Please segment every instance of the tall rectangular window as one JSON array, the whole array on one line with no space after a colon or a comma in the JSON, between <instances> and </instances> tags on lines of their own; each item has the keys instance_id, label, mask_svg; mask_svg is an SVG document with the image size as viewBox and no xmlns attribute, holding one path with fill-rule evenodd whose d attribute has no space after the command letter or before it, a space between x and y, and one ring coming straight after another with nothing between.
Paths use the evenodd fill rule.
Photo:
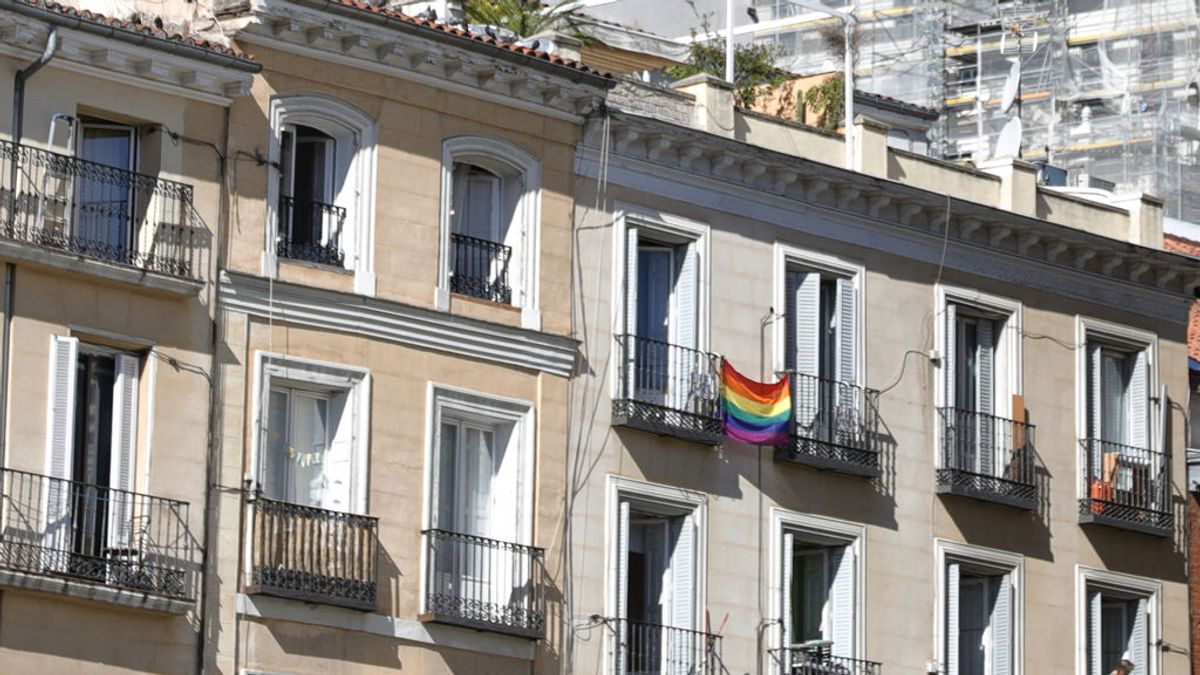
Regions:
<instances>
[{"instance_id":1,"label":"tall rectangular window","mask_svg":"<svg viewBox=\"0 0 1200 675\"><path fill-rule=\"evenodd\" d=\"M955 675L1013 675L1016 661L1015 642L1018 629L1016 624L1014 570L965 559L950 559L945 566L944 614L941 618L947 674Z\"/></svg>"},{"instance_id":2,"label":"tall rectangular window","mask_svg":"<svg viewBox=\"0 0 1200 675\"><path fill-rule=\"evenodd\" d=\"M76 224L71 236L89 244L88 251L92 255L122 262L132 242L133 209L135 204L134 183L126 179L115 179L102 171L85 171L77 183L77 205ZM136 168L136 132L132 126L96 121L81 121L80 127L78 155L83 160L124 172L133 172Z\"/></svg>"},{"instance_id":3,"label":"tall rectangular window","mask_svg":"<svg viewBox=\"0 0 1200 675\"><path fill-rule=\"evenodd\" d=\"M836 657L853 658L856 653L857 562L854 547L850 544L812 537L804 533L787 531L783 534L783 615L782 619L783 647L787 649L817 642L822 643L825 652ZM798 662L794 657L789 662Z\"/></svg>"},{"instance_id":4,"label":"tall rectangular window","mask_svg":"<svg viewBox=\"0 0 1200 675\"><path fill-rule=\"evenodd\" d=\"M1087 615L1086 640L1088 660L1088 675L1108 675L1125 662L1133 664L1132 675L1146 675L1151 672L1149 660L1150 652L1148 629L1151 617L1148 610L1148 598L1129 591L1089 584L1087 591Z\"/></svg>"}]
</instances>

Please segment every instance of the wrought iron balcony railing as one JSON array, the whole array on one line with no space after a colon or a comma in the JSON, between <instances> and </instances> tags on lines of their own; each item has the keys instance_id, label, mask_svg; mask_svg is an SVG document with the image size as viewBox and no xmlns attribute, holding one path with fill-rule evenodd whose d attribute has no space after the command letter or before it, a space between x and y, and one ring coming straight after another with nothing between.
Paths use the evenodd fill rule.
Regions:
<instances>
[{"instance_id":1,"label":"wrought iron balcony railing","mask_svg":"<svg viewBox=\"0 0 1200 675\"><path fill-rule=\"evenodd\" d=\"M1023 422L958 408L940 408L939 412L941 423L941 447L940 462L937 472L937 491L941 494L954 494L1030 510L1036 509L1038 496L1034 447L1034 426Z\"/></svg>"},{"instance_id":2,"label":"wrought iron balcony railing","mask_svg":"<svg viewBox=\"0 0 1200 675\"><path fill-rule=\"evenodd\" d=\"M346 208L314 201L296 201L292 197L280 196L278 214L279 223L277 245L277 256L283 258L339 267L344 266L345 255L341 248L341 240L347 214Z\"/></svg>"},{"instance_id":3,"label":"wrought iron balcony railing","mask_svg":"<svg viewBox=\"0 0 1200 675\"><path fill-rule=\"evenodd\" d=\"M720 675L723 671L721 660L721 636L705 632L645 622L614 618L605 621L613 631L611 655L612 675Z\"/></svg>"},{"instance_id":4,"label":"wrought iron balcony railing","mask_svg":"<svg viewBox=\"0 0 1200 675\"><path fill-rule=\"evenodd\" d=\"M1082 490L1083 497L1080 501L1080 522L1101 524L1139 531L1158 536L1170 536L1174 524L1169 504L1169 455L1143 448L1090 438L1081 440Z\"/></svg>"},{"instance_id":5,"label":"wrought iron balcony railing","mask_svg":"<svg viewBox=\"0 0 1200 675\"><path fill-rule=\"evenodd\" d=\"M451 291L457 293L502 304L512 304L512 290L509 283L509 269L512 252L511 247L503 244L452 232L451 237Z\"/></svg>"},{"instance_id":6,"label":"wrought iron balcony railing","mask_svg":"<svg viewBox=\"0 0 1200 675\"><path fill-rule=\"evenodd\" d=\"M188 503L10 469L1 469L3 500L0 510L0 568L36 575L63 577L99 585L184 600L194 599L195 571L193 539L188 527Z\"/></svg>"},{"instance_id":7,"label":"wrought iron balcony railing","mask_svg":"<svg viewBox=\"0 0 1200 675\"><path fill-rule=\"evenodd\" d=\"M378 519L374 517L333 511L258 497L248 500L251 535L251 556L248 592L365 610L375 610L377 601Z\"/></svg>"},{"instance_id":8,"label":"wrought iron balcony railing","mask_svg":"<svg viewBox=\"0 0 1200 675\"><path fill-rule=\"evenodd\" d=\"M777 449L775 458L866 477L875 477L881 474L879 435L878 392L859 386L795 372L790 374L794 416L791 445Z\"/></svg>"},{"instance_id":9,"label":"wrought iron balcony railing","mask_svg":"<svg viewBox=\"0 0 1200 675\"><path fill-rule=\"evenodd\" d=\"M720 411L720 392L719 387L720 359L718 355L633 335L621 335L617 337L618 389L613 408L613 425L626 426L712 445L718 444L722 440L723 429Z\"/></svg>"},{"instance_id":10,"label":"wrought iron balcony railing","mask_svg":"<svg viewBox=\"0 0 1200 675\"><path fill-rule=\"evenodd\" d=\"M798 645L768 651L780 675L881 675L883 671L881 663L872 661L836 656L830 653L830 643L823 643L816 645Z\"/></svg>"},{"instance_id":11,"label":"wrought iron balcony railing","mask_svg":"<svg viewBox=\"0 0 1200 675\"><path fill-rule=\"evenodd\" d=\"M191 185L161 179L7 141L0 141L0 237L33 245L185 279L199 279L203 273L200 253L208 247L208 238L193 206L193 189Z\"/></svg>"},{"instance_id":12,"label":"wrought iron balcony railing","mask_svg":"<svg viewBox=\"0 0 1200 675\"><path fill-rule=\"evenodd\" d=\"M544 551L539 548L437 529L423 531L427 548L426 614L422 619L539 639L544 636L546 622L544 564Z\"/></svg>"}]
</instances>

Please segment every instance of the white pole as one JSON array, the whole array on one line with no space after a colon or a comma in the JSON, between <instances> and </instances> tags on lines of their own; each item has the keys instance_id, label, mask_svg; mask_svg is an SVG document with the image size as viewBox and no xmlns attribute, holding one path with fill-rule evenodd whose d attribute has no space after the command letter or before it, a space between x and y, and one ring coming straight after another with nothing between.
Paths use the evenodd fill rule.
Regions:
<instances>
[{"instance_id":1,"label":"white pole","mask_svg":"<svg viewBox=\"0 0 1200 675\"><path fill-rule=\"evenodd\" d=\"M735 76L735 56L733 31L734 27L734 0L727 0L726 5L726 23L725 40L726 44L725 57L725 78L728 83L733 84Z\"/></svg>"},{"instance_id":2,"label":"white pole","mask_svg":"<svg viewBox=\"0 0 1200 675\"><path fill-rule=\"evenodd\" d=\"M846 15L843 19L844 25L844 62L843 66L844 88L844 124L845 132L844 136L845 152L844 156L845 168L854 169L854 116L853 108L854 84L853 55L851 42L853 25L850 17Z\"/></svg>"}]
</instances>

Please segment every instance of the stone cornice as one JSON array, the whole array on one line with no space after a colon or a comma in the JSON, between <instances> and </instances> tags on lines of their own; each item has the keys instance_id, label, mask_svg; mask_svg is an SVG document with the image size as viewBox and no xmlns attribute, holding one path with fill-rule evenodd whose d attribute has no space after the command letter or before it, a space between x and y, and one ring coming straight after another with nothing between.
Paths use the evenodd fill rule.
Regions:
<instances>
[{"instance_id":1,"label":"stone cornice","mask_svg":"<svg viewBox=\"0 0 1200 675\"><path fill-rule=\"evenodd\" d=\"M779 197L807 202L906 229L913 229L975 246L1170 293L1193 296L1200 285L1200 265L1186 256L1145 247L881 178L847 170L727 138L641 116L615 112L610 115L610 149L614 154L669 167ZM601 125L593 124L586 130L584 145L600 148Z\"/></svg>"}]
</instances>

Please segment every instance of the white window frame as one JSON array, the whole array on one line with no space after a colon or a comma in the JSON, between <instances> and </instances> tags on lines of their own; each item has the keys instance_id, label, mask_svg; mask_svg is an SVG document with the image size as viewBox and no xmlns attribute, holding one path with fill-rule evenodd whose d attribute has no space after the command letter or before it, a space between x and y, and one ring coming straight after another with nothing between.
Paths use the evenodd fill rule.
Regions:
<instances>
[{"instance_id":1,"label":"white window frame","mask_svg":"<svg viewBox=\"0 0 1200 675\"><path fill-rule=\"evenodd\" d=\"M772 332L774 339L773 361L776 372L782 372L786 366L786 335L787 325L786 316L788 304L787 291L787 271L789 267L799 267L836 277L851 279L857 304L855 316L855 385L864 387L866 379L866 273L864 265L847 259L798 247L777 241L774 245L773 306L776 315Z\"/></svg>"},{"instance_id":2,"label":"white window frame","mask_svg":"<svg viewBox=\"0 0 1200 675\"><path fill-rule=\"evenodd\" d=\"M995 414L1000 417L1011 417L1013 413L1011 396L1023 395L1023 356L1022 352L1023 318L1023 304L1018 301L968 288L942 284L935 286L935 343L939 358L935 380L935 408L950 406L944 372L946 355L953 346L949 342L954 336L949 335L944 318L949 305L963 306L987 313L1005 315L1005 319L997 339L997 356L1002 349L1008 358L1007 373L996 372L997 381L1004 377L1004 385L1009 395L1006 400L996 399Z\"/></svg>"},{"instance_id":3,"label":"white window frame","mask_svg":"<svg viewBox=\"0 0 1200 675\"><path fill-rule=\"evenodd\" d=\"M542 179L541 163L537 157L513 143L497 137L484 135L468 135L448 138L443 141L442 152L437 286L435 290L435 306L442 311L450 310L450 278L453 172L455 163L477 163L484 168L489 164L500 165L522 177L524 189L516 205L509 229L518 231L520 245L513 247L514 264L510 266L510 283L513 293L513 305L521 309L521 326L533 330L541 330L540 295L540 262Z\"/></svg>"},{"instance_id":4,"label":"white window frame","mask_svg":"<svg viewBox=\"0 0 1200 675\"><path fill-rule=\"evenodd\" d=\"M613 233L612 322L612 336L624 334L626 307L627 303L626 274L627 239L629 227L634 226L641 232L658 232L669 238L681 238L689 241L696 248L698 274L696 294L697 314L695 318L696 340L695 350L706 353L709 348L710 277L711 273L710 253L711 237L709 224L649 208L618 202L615 207ZM620 396L621 364L613 358L613 375L610 386L613 397Z\"/></svg>"},{"instance_id":5,"label":"white window frame","mask_svg":"<svg viewBox=\"0 0 1200 675\"><path fill-rule=\"evenodd\" d=\"M340 147L349 141L355 146L349 160L345 184L340 192L334 195L334 205L345 208L347 215L341 241L346 260L344 269L354 275L354 291L359 294L373 296L377 290L374 263L375 197L378 132L378 123L364 112L348 103L323 94L306 93L273 97L270 102L270 138L268 157L272 170L267 181L267 201L263 263L263 275L269 278L277 278L280 262L276 253L276 243L279 235L278 204L280 189L282 133L285 125L302 125L317 129L334 137Z\"/></svg>"},{"instance_id":6,"label":"white window frame","mask_svg":"<svg viewBox=\"0 0 1200 675\"><path fill-rule=\"evenodd\" d=\"M1082 315L1076 315L1076 369L1075 378L1076 440L1087 439L1088 433L1088 340L1098 340L1135 351L1144 351L1147 359L1147 449L1161 454L1169 472L1170 468L1170 457L1164 444L1161 416L1152 403L1160 398L1158 370L1158 336L1154 332ZM1076 452L1076 476L1085 476L1086 470L1081 453ZM1076 480L1079 498L1087 498L1085 480ZM1162 405L1164 401L1158 400L1158 406Z\"/></svg>"},{"instance_id":7,"label":"white window frame","mask_svg":"<svg viewBox=\"0 0 1200 675\"><path fill-rule=\"evenodd\" d=\"M1013 590L1012 621L1012 675L1024 675L1024 668L1025 564L1023 555L984 547L965 544L937 538L935 542L935 576L934 653L941 672L946 672L947 664L946 642L947 584L947 567L950 562L958 562L973 566L993 569L998 574L1008 574Z\"/></svg>"},{"instance_id":8,"label":"white window frame","mask_svg":"<svg viewBox=\"0 0 1200 675\"><path fill-rule=\"evenodd\" d=\"M1162 671L1162 661L1161 650L1153 648L1162 637L1162 582L1148 578L1089 567L1077 564L1075 578L1075 611L1076 675L1088 675L1088 639L1087 594L1090 586L1146 598L1149 620L1146 628L1149 660L1149 664L1138 664L1139 673L1147 675L1159 675Z\"/></svg>"},{"instance_id":9,"label":"white window frame","mask_svg":"<svg viewBox=\"0 0 1200 675\"><path fill-rule=\"evenodd\" d=\"M770 609L772 617L782 617L782 596L784 592L781 563L784 552L784 531L803 537L833 541L845 546L855 554L854 649L854 659L865 660L867 635L866 625L867 597L866 555L867 551L866 526L861 524L822 516L796 512L776 507L770 513L771 532L770 547ZM773 627L772 644L783 649L783 626L777 622Z\"/></svg>"},{"instance_id":10,"label":"white window frame","mask_svg":"<svg viewBox=\"0 0 1200 675\"><path fill-rule=\"evenodd\" d=\"M255 378L253 386L253 420L250 467L246 478L256 486L260 485L264 434L263 417L270 391L277 381L285 387L289 383L306 384L334 391L345 391L357 417L354 433L355 441L352 450L352 477L350 513L365 515L368 511L370 440L370 386L371 380L370 371L364 368L269 352L255 351Z\"/></svg>"},{"instance_id":11,"label":"white window frame","mask_svg":"<svg viewBox=\"0 0 1200 675\"><path fill-rule=\"evenodd\" d=\"M708 499L705 493L627 478L609 474L607 484L607 494L605 536L605 564L604 609L606 617L616 617L618 610L616 592L618 586L616 553L618 546L619 513L621 501L629 501L691 513L696 530L695 551L695 614L692 618L692 629L701 630L702 613L706 607L707 552L706 523ZM607 670L612 671L612 650L606 649L606 659L609 663Z\"/></svg>"}]
</instances>

